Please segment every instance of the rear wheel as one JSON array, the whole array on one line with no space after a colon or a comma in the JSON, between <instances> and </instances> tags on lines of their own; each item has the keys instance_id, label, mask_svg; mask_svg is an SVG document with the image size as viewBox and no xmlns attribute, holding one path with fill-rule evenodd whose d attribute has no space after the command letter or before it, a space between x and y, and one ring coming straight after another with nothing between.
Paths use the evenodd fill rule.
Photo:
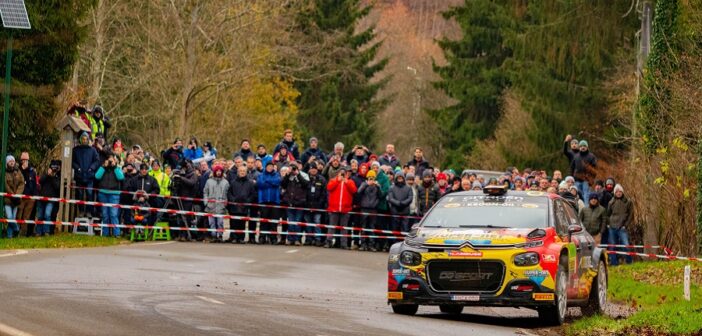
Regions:
<instances>
[{"instance_id":1,"label":"rear wheel","mask_svg":"<svg viewBox=\"0 0 702 336\"><path fill-rule=\"evenodd\" d=\"M564 322L567 311L567 282L568 276L565 267L562 263L559 266L556 276L556 286L555 301L553 306L544 307L538 309L539 318L544 321L549 325L560 325Z\"/></svg>"},{"instance_id":2,"label":"rear wheel","mask_svg":"<svg viewBox=\"0 0 702 336\"><path fill-rule=\"evenodd\" d=\"M441 312L444 313L457 315L462 313L464 307L460 305L440 305L439 307Z\"/></svg>"},{"instance_id":3,"label":"rear wheel","mask_svg":"<svg viewBox=\"0 0 702 336\"><path fill-rule=\"evenodd\" d=\"M415 315L418 310L418 305L416 304L392 304L392 308L394 313L404 315Z\"/></svg>"},{"instance_id":4,"label":"rear wheel","mask_svg":"<svg viewBox=\"0 0 702 336\"><path fill-rule=\"evenodd\" d=\"M596 314L602 314L607 301L607 289L608 283L606 267L604 261L600 260L598 264L597 275L593 281L587 306L582 308L583 315L590 316Z\"/></svg>"}]
</instances>

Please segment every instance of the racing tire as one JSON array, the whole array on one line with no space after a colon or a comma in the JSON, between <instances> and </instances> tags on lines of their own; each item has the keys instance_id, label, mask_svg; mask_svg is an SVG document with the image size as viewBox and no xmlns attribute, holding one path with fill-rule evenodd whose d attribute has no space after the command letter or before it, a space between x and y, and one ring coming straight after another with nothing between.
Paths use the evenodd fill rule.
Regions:
<instances>
[{"instance_id":1,"label":"racing tire","mask_svg":"<svg viewBox=\"0 0 702 336\"><path fill-rule=\"evenodd\" d=\"M598 262L597 275L593 281L587 305L582 308L583 315L590 316L604 313L604 309L607 303L607 293L608 281L607 270L604 261L601 260Z\"/></svg>"},{"instance_id":2,"label":"racing tire","mask_svg":"<svg viewBox=\"0 0 702 336\"><path fill-rule=\"evenodd\" d=\"M459 305L451 305L445 304L447 305L439 305L440 311L443 313L457 315L461 314L464 308L463 306Z\"/></svg>"},{"instance_id":3,"label":"racing tire","mask_svg":"<svg viewBox=\"0 0 702 336\"><path fill-rule=\"evenodd\" d=\"M555 300L553 306L543 307L538 309L539 319L543 321L550 326L559 326L563 324L568 309L567 306L567 295L568 273L563 263L560 263L557 271L556 278Z\"/></svg>"},{"instance_id":4,"label":"racing tire","mask_svg":"<svg viewBox=\"0 0 702 336\"><path fill-rule=\"evenodd\" d=\"M405 315L411 316L416 314L419 306L416 304L392 304L392 308L394 313L396 314Z\"/></svg>"}]
</instances>

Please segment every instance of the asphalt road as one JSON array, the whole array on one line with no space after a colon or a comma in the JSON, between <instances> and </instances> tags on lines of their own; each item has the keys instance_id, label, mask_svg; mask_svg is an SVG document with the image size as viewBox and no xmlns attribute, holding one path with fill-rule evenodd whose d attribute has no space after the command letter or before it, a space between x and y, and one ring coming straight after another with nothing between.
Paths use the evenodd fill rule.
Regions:
<instances>
[{"instance_id":1,"label":"asphalt road","mask_svg":"<svg viewBox=\"0 0 702 336\"><path fill-rule=\"evenodd\" d=\"M466 308L461 316L442 315L436 307L422 307L416 317L394 315L386 302L386 254L299 247L188 243L142 243L105 248L48 250L33 250L25 254L0 258L0 333L39 335L400 335L526 335L540 325L535 312L525 309L495 308Z\"/></svg>"}]
</instances>

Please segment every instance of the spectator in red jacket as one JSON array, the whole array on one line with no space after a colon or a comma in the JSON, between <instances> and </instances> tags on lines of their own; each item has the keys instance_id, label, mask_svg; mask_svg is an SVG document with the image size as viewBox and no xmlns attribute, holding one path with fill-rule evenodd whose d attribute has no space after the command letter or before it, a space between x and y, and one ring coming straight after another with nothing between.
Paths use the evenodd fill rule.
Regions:
<instances>
[{"instance_id":1,"label":"spectator in red jacket","mask_svg":"<svg viewBox=\"0 0 702 336\"><path fill-rule=\"evenodd\" d=\"M342 167L337 173L335 178L331 179L327 185L327 190L329 195L328 208L330 225L347 226L349 221L349 213L352 209L353 199L356 192L357 188L353 180L349 178L346 168ZM342 249L349 249L348 242L348 237L344 236L335 241L339 241ZM329 228L329 234L333 234L337 231L343 235L347 235L347 229L337 230ZM332 247L332 240L330 236L325 246L327 248Z\"/></svg>"}]
</instances>

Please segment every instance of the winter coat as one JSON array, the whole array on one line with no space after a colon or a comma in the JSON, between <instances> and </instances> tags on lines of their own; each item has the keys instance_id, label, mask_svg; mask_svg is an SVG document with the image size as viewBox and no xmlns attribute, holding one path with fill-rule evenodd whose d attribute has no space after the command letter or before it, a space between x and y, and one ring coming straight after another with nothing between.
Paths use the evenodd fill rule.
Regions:
<instances>
[{"instance_id":1,"label":"winter coat","mask_svg":"<svg viewBox=\"0 0 702 336\"><path fill-rule=\"evenodd\" d=\"M205 211L209 213L218 214L224 214L226 211L226 203L229 187L229 182L222 177L217 178L214 175L207 180L203 193L204 198L208 200L206 203Z\"/></svg>"},{"instance_id":2,"label":"winter coat","mask_svg":"<svg viewBox=\"0 0 702 336\"><path fill-rule=\"evenodd\" d=\"M194 162L194 160L200 159L204 157L203 151L201 147L197 147L193 149L187 148L183 151L183 155L186 160L189 160Z\"/></svg>"},{"instance_id":3,"label":"winter coat","mask_svg":"<svg viewBox=\"0 0 702 336\"><path fill-rule=\"evenodd\" d=\"M322 175L329 181L336 178L338 172L341 168L341 164L337 167L332 166L331 162L330 161L325 167L322 172Z\"/></svg>"},{"instance_id":4,"label":"winter coat","mask_svg":"<svg viewBox=\"0 0 702 336\"><path fill-rule=\"evenodd\" d=\"M575 155L571 164L572 168L573 176L577 182L586 181L591 182L596 174L595 169L597 165L597 160L594 154L589 151L581 151Z\"/></svg>"},{"instance_id":5,"label":"winter coat","mask_svg":"<svg viewBox=\"0 0 702 336\"><path fill-rule=\"evenodd\" d=\"M418 213L419 194L416 185L413 185L408 187L412 188L411 189L413 194L412 199L409 210L410 215L417 215Z\"/></svg>"},{"instance_id":6,"label":"winter coat","mask_svg":"<svg viewBox=\"0 0 702 336\"><path fill-rule=\"evenodd\" d=\"M587 232L594 236L602 232L607 226L607 216L605 208L598 204L597 207L593 208L589 205L585 207L580 211L579 216L583 226L586 228Z\"/></svg>"},{"instance_id":7,"label":"winter coat","mask_svg":"<svg viewBox=\"0 0 702 336\"><path fill-rule=\"evenodd\" d=\"M286 140L281 140L281 142L277 144L273 151L274 155L278 153L283 144L287 145L288 150L288 154L290 152L295 159L299 159L300 157L299 148L297 144L294 140L290 142L284 141Z\"/></svg>"},{"instance_id":8,"label":"winter coat","mask_svg":"<svg viewBox=\"0 0 702 336\"><path fill-rule=\"evenodd\" d=\"M258 199L259 203L267 203L280 204L280 192L281 178L278 172L275 171L271 172L264 171L263 173L259 175L258 179L256 184L258 189Z\"/></svg>"},{"instance_id":9,"label":"winter coat","mask_svg":"<svg viewBox=\"0 0 702 336\"><path fill-rule=\"evenodd\" d=\"M196 173L193 169L189 169L182 172L181 175L174 174L171 178L171 184L176 186L176 189L173 190L173 195L176 196L192 198L198 198L198 177ZM193 202L188 200L182 200L181 203L184 209L191 209Z\"/></svg>"},{"instance_id":10,"label":"winter coat","mask_svg":"<svg viewBox=\"0 0 702 336\"><path fill-rule=\"evenodd\" d=\"M25 195L33 196L37 195L38 191L38 179L36 171L33 167L30 166L26 169L20 169L25 181L25 185L23 193Z\"/></svg>"},{"instance_id":11,"label":"winter coat","mask_svg":"<svg viewBox=\"0 0 702 336\"><path fill-rule=\"evenodd\" d=\"M414 166L415 166L415 176L419 176L419 177L423 176L423 174L424 170L429 168L430 167L430 163L428 161L424 160L418 161L414 158L408 162L407 165Z\"/></svg>"},{"instance_id":12,"label":"winter coat","mask_svg":"<svg viewBox=\"0 0 702 336\"><path fill-rule=\"evenodd\" d=\"M267 154L261 156L257 154L255 156L256 161L257 160L261 160L262 164L262 168L263 166L265 168L268 162L272 162L273 158L271 155Z\"/></svg>"},{"instance_id":13,"label":"winter coat","mask_svg":"<svg viewBox=\"0 0 702 336\"><path fill-rule=\"evenodd\" d=\"M170 186L170 177L164 172L160 169L158 170L151 170L148 174L156 180L159 186L159 195L169 196L171 195Z\"/></svg>"},{"instance_id":14,"label":"winter coat","mask_svg":"<svg viewBox=\"0 0 702 336\"><path fill-rule=\"evenodd\" d=\"M358 194L360 198L360 207L363 209L376 209L379 203L382 196L382 192L380 186L376 184L370 185L369 186L368 182L363 182L358 190Z\"/></svg>"},{"instance_id":15,"label":"winter coat","mask_svg":"<svg viewBox=\"0 0 702 336\"><path fill-rule=\"evenodd\" d=\"M618 198L614 197L610 202L607 211L608 221L609 227L615 229L619 229L622 227L629 227L633 220L633 203L624 196L622 198Z\"/></svg>"},{"instance_id":16,"label":"winter coat","mask_svg":"<svg viewBox=\"0 0 702 336\"><path fill-rule=\"evenodd\" d=\"M312 156L313 156L318 160L322 161L324 163L328 162L327 161L327 157L325 153L321 150L318 148L315 149L309 148L302 154L301 161L303 164L307 164Z\"/></svg>"},{"instance_id":17,"label":"winter coat","mask_svg":"<svg viewBox=\"0 0 702 336\"><path fill-rule=\"evenodd\" d=\"M336 177L328 182L327 186L327 190L329 194L328 201L328 211L330 212L349 213L352 209L353 197L357 191L357 187L353 181L349 179L340 182Z\"/></svg>"},{"instance_id":18,"label":"winter coat","mask_svg":"<svg viewBox=\"0 0 702 336\"><path fill-rule=\"evenodd\" d=\"M307 200L307 194L309 183L309 181L303 177L303 175L298 173L297 175L290 173L283 178L281 182L281 186L285 191L283 197L285 201L288 205L298 207L302 207L306 206Z\"/></svg>"},{"instance_id":19,"label":"winter coat","mask_svg":"<svg viewBox=\"0 0 702 336\"><path fill-rule=\"evenodd\" d=\"M386 165L392 167L393 169L398 166L402 166L398 158L394 155L391 156L386 153L381 156L378 160L381 165Z\"/></svg>"},{"instance_id":20,"label":"winter coat","mask_svg":"<svg viewBox=\"0 0 702 336\"><path fill-rule=\"evenodd\" d=\"M171 147L162 154L163 162L165 164L167 164L173 169L184 166L185 157L182 151L174 149Z\"/></svg>"},{"instance_id":21,"label":"winter coat","mask_svg":"<svg viewBox=\"0 0 702 336\"><path fill-rule=\"evenodd\" d=\"M229 189L227 195L227 200L232 203L255 203L257 200L257 194L256 185L252 179L248 178L248 176L242 178L235 176L232 178L228 179L229 185ZM228 207L230 213L235 214L246 214L249 206L229 204Z\"/></svg>"},{"instance_id":22,"label":"winter coat","mask_svg":"<svg viewBox=\"0 0 702 336\"><path fill-rule=\"evenodd\" d=\"M356 173L352 175L350 179L354 181L355 185L359 188L365 181L366 183L366 178L357 173ZM353 207L357 209L360 205L360 199L361 201L360 194L359 195L358 191L354 197Z\"/></svg>"},{"instance_id":23,"label":"winter coat","mask_svg":"<svg viewBox=\"0 0 702 336\"><path fill-rule=\"evenodd\" d=\"M404 174L400 172L395 177L395 183L390 189L387 195L387 200L389 204L391 213L395 215L410 215L410 206L412 202L413 198L413 191L411 187L406 184L406 182L398 183L398 179L401 177L404 178Z\"/></svg>"},{"instance_id":24,"label":"winter coat","mask_svg":"<svg viewBox=\"0 0 702 336\"><path fill-rule=\"evenodd\" d=\"M44 175L39 179L39 184L40 186L39 191L39 195L43 197L60 197L60 177L57 173L54 176Z\"/></svg>"},{"instance_id":25,"label":"winter coat","mask_svg":"<svg viewBox=\"0 0 702 336\"><path fill-rule=\"evenodd\" d=\"M208 170L208 171L199 176L197 180L198 189L197 198L203 198L205 186L210 178L211 174L212 176L212 171Z\"/></svg>"},{"instance_id":26,"label":"winter coat","mask_svg":"<svg viewBox=\"0 0 702 336\"><path fill-rule=\"evenodd\" d=\"M379 211L384 212L388 210L387 195L391 187L390 178L381 170L377 173L376 180L381 190L382 196L378 205L377 208Z\"/></svg>"},{"instance_id":27,"label":"winter coat","mask_svg":"<svg viewBox=\"0 0 702 336\"><path fill-rule=\"evenodd\" d=\"M8 169L5 176L5 192L11 194L23 194L25 186L24 178L20 170L16 166L12 170ZM5 204L17 206L20 202L20 198L5 197Z\"/></svg>"},{"instance_id":28,"label":"winter coat","mask_svg":"<svg viewBox=\"0 0 702 336\"><path fill-rule=\"evenodd\" d=\"M417 188L418 196L418 204L419 202L418 211L418 215L424 215L438 200L441 196L438 186L434 183L427 187L426 188L422 182Z\"/></svg>"},{"instance_id":29,"label":"winter coat","mask_svg":"<svg viewBox=\"0 0 702 336\"><path fill-rule=\"evenodd\" d=\"M274 154L273 158L273 162L277 165L278 171L284 166L289 164L295 161L295 159L292 154L293 153L287 152L287 155L283 155L279 153Z\"/></svg>"},{"instance_id":30,"label":"winter coat","mask_svg":"<svg viewBox=\"0 0 702 336\"><path fill-rule=\"evenodd\" d=\"M307 197L308 207L315 209L326 209L328 200L327 193L327 182L325 178L318 174L309 176L310 182L308 185L307 193Z\"/></svg>"},{"instance_id":31,"label":"winter coat","mask_svg":"<svg viewBox=\"0 0 702 336\"><path fill-rule=\"evenodd\" d=\"M244 162L250 157L255 157L256 152L255 154L251 149L247 150L241 149L240 150L234 153L233 152L232 159L236 159L236 157L241 157Z\"/></svg>"},{"instance_id":32,"label":"winter coat","mask_svg":"<svg viewBox=\"0 0 702 336\"><path fill-rule=\"evenodd\" d=\"M80 145L73 148L72 165L76 182L84 184L91 182L95 178L95 174L100 166L99 156L95 148L88 145Z\"/></svg>"},{"instance_id":33,"label":"winter coat","mask_svg":"<svg viewBox=\"0 0 702 336\"><path fill-rule=\"evenodd\" d=\"M217 154L216 149L213 148L212 150L206 151L203 150L203 156L200 158L192 160L193 164L198 164L203 161L207 163L210 168L212 167L212 164L216 158Z\"/></svg>"},{"instance_id":34,"label":"winter coat","mask_svg":"<svg viewBox=\"0 0 702 336\"><path fill-rule=\"evenodd\" d=\"M570 147L570 141L565 141L563 147L563 152L566 157L568 160L569 167L570 171L570 176L574 176L573 166L572 164L575 157L579 152L579 150L573 151Z\"/></svg>"},{"instance_id":35,"label":"winter coat","mask_svg":"<svg viewBox=\"0 0 702 336\"><path fill-rule=\"evenodd\" d=\"M142 191L149 195L158 195L160 192L160 187L158 183L155 178L147 174L148 175L143 176L139 175L136 177L129 180L127 187L127 191L134 192ZM129 196L132 200L136 201L136 194L131 194L127 196ZM144 197L148 200L151 197L149 196ZM148 204L153 205L153 202Z\"/></svg>"},{"instance_id":36,"label":"winter coat","mask_svg":"<svg viewBox=\"0 0 702 336\"><path fill-rule=\"evenodd\" d=\"M118 167L108 167L100 166L95 175L95 177L99 182L100 193L108 194L113 195L121 195L121 183L125 178L123 171Z\"/></svg>"},{"instance_id":37,"label":"winter coat","mask_svg":"<svg viewBox=\"0 0 702 336\"><path fill-rule=\"evenodd\" d=\"M352 160L356 160L357 161L359 165L363 164L367 162L370 155L370 153L364 151L364 155L360 156L356 156L354 151L350 151L345 157L346 162L350 164Z\"/></svg>"}]
</instances>

